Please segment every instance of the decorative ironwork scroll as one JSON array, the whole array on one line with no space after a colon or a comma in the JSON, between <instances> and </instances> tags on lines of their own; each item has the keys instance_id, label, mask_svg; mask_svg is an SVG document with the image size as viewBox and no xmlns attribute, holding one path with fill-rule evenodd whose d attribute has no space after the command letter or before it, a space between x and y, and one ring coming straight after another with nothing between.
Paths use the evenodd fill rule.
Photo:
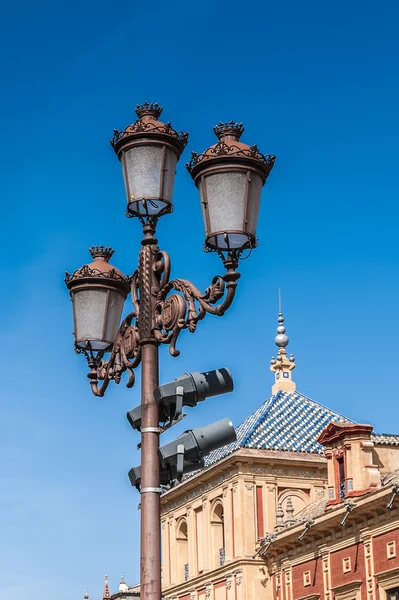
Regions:
<instances>
[{"instance_id":1,"label":"decorative ironwork scroll","mask_svg":"<svg viewBox=\"0 0 399 600\"><path fill-rule=\"evenodd\" d=\"M222 316L232 304L240 275L236 270L239 258L231 255L224 259L224 265L227 271L225 275L214 277L205 292L201 292L195 285L184 279L170 279L171 263L168 253L159 250L152 232L144 239L139 258L139 269L131 278L131 294L134 310L122 321L108 360L104 359L104 350L94 354L89 345L84 349L76 348L76 352L85 354L90 370L88 375L93 393L97 396L103 396L111 380L119 385L123 372L128 371L127 387L133 387L135 380L134 369L141 363L141 341L151 339L156 343L169 345L170 354L175 357L181 353L176 347L177 340L182 330L186 329L193 334L196 330L197 324L208 314Z\"/></svg>"}]
</instances>

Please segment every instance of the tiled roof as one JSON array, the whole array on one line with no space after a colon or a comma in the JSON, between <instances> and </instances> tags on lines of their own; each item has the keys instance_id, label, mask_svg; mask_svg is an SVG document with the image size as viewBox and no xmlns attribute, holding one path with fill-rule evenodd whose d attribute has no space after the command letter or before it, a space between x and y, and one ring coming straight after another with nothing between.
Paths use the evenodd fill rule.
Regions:
<instances>
[{"instance_id":1,"label":"tiled roof","mask_svg":"<svg viewBox=\"0 0 399 600\"><path fill-rule=\"evenodd\" d=\"M289 451L296 452L324 453L323 447L317 443L317 439L326 426L332 421L339 422L352 421L335 412L330 410L297 392L290 393L279 391L265 402L236 429L237 441L212 452L205 460L205 466L207 467L230 454L240 448L248 448Z\"/></svg>"},{"instance_id":2,"label":"tiled roof","mask_svg":"<svg viewBox=\"0 0 399 600\"><path fill-rule=\"evenodd\" d=\"M399 446L399 435L391 434L371 434L371 438L373 442L377 445L386 445Z\"/></svg>"}]
</instances>

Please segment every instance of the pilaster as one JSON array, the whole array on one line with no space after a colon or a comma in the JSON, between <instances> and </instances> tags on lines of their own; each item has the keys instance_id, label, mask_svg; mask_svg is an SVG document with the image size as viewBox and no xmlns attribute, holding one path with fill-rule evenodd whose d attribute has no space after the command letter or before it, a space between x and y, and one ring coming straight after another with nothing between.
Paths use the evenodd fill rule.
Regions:
<instances>
[{"instance_id":1,"label":"pilaster","mask_svg":"<svg viewBox=\"0 0 399 600\"><path fill-rule=\"evenodd\" d=\"M234 572L235 580L236 596L236 600L244 600L243 583L243 577L242 570L241 570Z\"/></svg>"},{"instance_id":2,"label":"pilaster","mask_svg":"<svg viewBox=\"0 0 399 600\"><path fill-rule=\"evenodd\" d=\"M187 526L188 548L188 569L189 579L197 575L196 562L196 543L195 520L195 515L190 504L187 508Z\"/></svg>"},{"instance_id":3,"label":"pilaster","mask_svg":"<svg viewBox=\"0 0 399 600\"><path fill-rule=\"evenodd\" d=\"M225 550L225 562L231 561L233 557L233 538L234 534L233 527L234 527L232 511L231 494L230 487L226 485L223 489L223 502L224 524Z\"/></svg>"},{"instance_id":4,"label":"pilaster","mask_svg":"<svg viewBox=\"0 0 399 600\"><path fill-rule=\"evenodd\" d=\"M376 596L377 592L375 587L374 570L373 550L371 533L368 528L361 531L361 539L363 543L364 549L365 570L366 574L366 600L376 600Z\"/></svg>"},{"instance_id":5,"label":"pilaster","mask_svg":"<svg viewBox=\"0 0 399 600\"><path fill-rule=\"evenodd\" d=\"M244 551L246 556L252 556L256 543L256 523L255 504L256 506L255 497L255 488L253 479L246 478L243 482L243 500L244 498L242 516L244 524Z\"/></svg>"}]
</instances>

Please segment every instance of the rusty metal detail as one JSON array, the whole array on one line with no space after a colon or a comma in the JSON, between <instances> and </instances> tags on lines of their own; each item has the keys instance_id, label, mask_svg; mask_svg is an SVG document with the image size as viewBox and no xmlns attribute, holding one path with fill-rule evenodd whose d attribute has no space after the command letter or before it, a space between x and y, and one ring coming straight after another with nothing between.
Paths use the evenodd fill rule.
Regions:
<instances>
[{"instance_id":1,"label":"rusty metal detail","mask_svg":"<svg viewBox=\"0 0 399 600\"><path fill-rule=\"evenodd\" d=\"M262 163L271 170L277 156L268 154L265 155L260 152L256 144L255 145L244 148L234 144L226 144L222 139L216 144L201 154L194 152L191 153L191 160L185 165L190 174L193 168L205 160L222 156L247 158L254 159Z\"/></svg>"},{"instance_id":2,"label":"rusty metal detail","mask_svg":"<svg viewBox=\"0 0 399 600\"><path fill-rule=\"evenodd\" d=\"M119 385L123 372L128 371L127 387L133 387L135 380L134 369L141 363L141 347L147 342L169 345L170 354L175 357L181 353L176 348L176 342L182 330L186 329L193 334L196 330L197 325L208 313L221 317L232 304L240 275L237 271L238 257L232 254L225 257L223 261L227 272L222 276L214 277L205 292L201 292L195 285L184 279L170 279L171 263L168 253L159 250L155 236L155 229L148 224L143 227L146 236L143 240L139 256L139 268L131 278L131 293L134 310L122 321L108 360L104 359L105 350L94 353L88 344L85 349L76 347L76 352L85 354L90 369L88 376L93 394L97 396L103 396L111 380Z\"/></svg>"},{"instance_id":3,"label":"rusty metal detail","mask_svg":"<svg viewBox=\"0 0 399 600\"><path fill-rule=\"evenodd\" d=\"M107 271L101 269L93 268L91 269L89 265L85 265L80 269L72 273L65 272L65 283L67 284L72 281L78 280L83 278L97 278L114 280L129 284L130 278L120 273L117 269L113 268Z\"/></svg>"},{"instance_id":4,"label":"rusty metal detail","mask_svg":"<svg viewBox=\"0 0 399 600\"><path fill-rule=\"evenodd\" d=\"M148 133L153 134L166 135L176 139L183 148L186 146L188 139L188 132L175 131L170 122L164 123L157 120L162 115L163 109L158 103L146 103L141 105L137 105L135 111L139 119L133 124L127 127L122 132L114 128L114 134L112 140L110 141L111 145L114 149L118 142L123 137L127 137L136 134Z\"/></svg>"}]
</instances>

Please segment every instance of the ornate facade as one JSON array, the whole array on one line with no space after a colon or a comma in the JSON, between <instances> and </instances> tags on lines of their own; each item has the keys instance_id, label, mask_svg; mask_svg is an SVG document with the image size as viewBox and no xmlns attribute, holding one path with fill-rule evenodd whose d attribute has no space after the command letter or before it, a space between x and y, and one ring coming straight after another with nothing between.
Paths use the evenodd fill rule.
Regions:
<instances>
[{"instance_id":1,"label":"ornate facade","mask_svg":"<svg viewBox=\"0 0 399 600\"><path fill-rule=\"evenodd\" d=\"M342 501L364 501L363 493L389 495L392 486L385 492L379 490L387 474L399 466L399 436L374 435L371 427L359 426L299 393L293 378L295 358L287 353L288 338L285 329L283 316L280 311L276 340L278 354L271 362L271 369L274 374L272 397L265 402L237 428L237 442L214 452L206 460L206 467L162 495L162 531L163 589L165 600L298 600L359 600L374 600L374 596L335 596L331 587L326 591L311 586L306 589L297 583L308 570L311 583L314 569L326 579L324 557L312 569L307 563L324 541L323 525L311 530L310 524L326 517L330 510L345 515L347 510ZM344 469L341 465L341 442L333 447L343 430L352 443L346 443ZM292 547L304 561L300 577L292 564ZM385 511L385 518L395 527L394 512ZM351 537L360 535L352 525ZM318 535L310 548L312 536L317 530ZM302 543L297 539L306 529ZM342 542L342 532L337 545Z\"/></svg>"}]
</instances>

